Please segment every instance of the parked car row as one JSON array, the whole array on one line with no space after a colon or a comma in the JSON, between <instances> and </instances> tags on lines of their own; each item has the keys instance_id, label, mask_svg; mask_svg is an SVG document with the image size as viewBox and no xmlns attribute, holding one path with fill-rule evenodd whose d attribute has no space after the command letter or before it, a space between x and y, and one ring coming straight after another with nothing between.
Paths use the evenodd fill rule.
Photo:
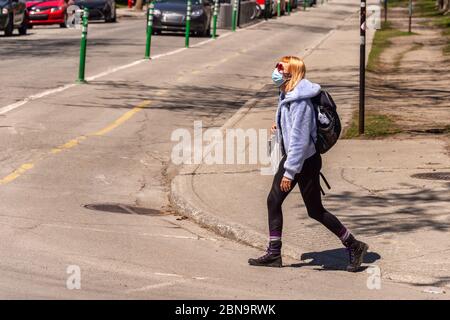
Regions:
<instances>
[{"instance_id":1,"label":"parked car row","mask_svg":"<svg viewBox=\"0 0 450 320\"><path fill-rule=\"evenodd\" d=\"M153 21L153 33L160 34L164 31L185 31L186 25L187 0L154 0L155 7ZM211 23L214 4L214 0L191 0L192 8L191 20L190 24L191 32L197 35L204 36L209 36L211 31ZM264 16L264 10L266 3L270 4L271 16L277 16L277 0L251 0L256 3L256 8L254 17L260 17ZM300 0L284 0L280 0L281 14L285 14L287 10L287 3L290 1L291 9L297 8ZM232 4L234 0L219 0L220 4ZM241 0L241 3L245 1L251 1L249 0ZM311 3L316 0L309 0Z\"/></svg>"},{"instance_id":2,"label":"parked car row","mask_svg":"<svg viewBox=\"0 0 450 320\"><path fill-rule=\"evenodd\" d=\"M16 27L18 30L20 35L26 34L27 28L27 15L26 6L24 2L15 0L0 0L0 30L3 31L6 36L11 36L13 33L13 31Z\"/></svg>"},{"instance_id":3,"label":"parked car row","mask_svg":"<svg viewBox=\"0 0 450 320\"><path fill-rule=\"evenodd\" d=\"M155 6L153 22L153 27L154 33L159 34L163 31L184 31L186 24L187 0L154 0ZM210 36L211 32L211 24L213 9L213 0L191 0L191 12L190 29L192 33L202 36Z\"/></svg>"},{"instance_id":4,"label":"parked car row","mask_svg":"<svg viewBox=\"0 0 450 320\"><path fill-rule=\"evenodd\" d=\"M89 8L89 20L102 20L106 22L116 22L116 5L115 0L0 0L0 30L4 31L5 36L11 36L16 28L20 35L25 35L29 29L36 25L58 25L62 28L66 28L68 24L68 17L67 8L71 5L75 5L82 9Z\"/></svg>"}]
</instances>

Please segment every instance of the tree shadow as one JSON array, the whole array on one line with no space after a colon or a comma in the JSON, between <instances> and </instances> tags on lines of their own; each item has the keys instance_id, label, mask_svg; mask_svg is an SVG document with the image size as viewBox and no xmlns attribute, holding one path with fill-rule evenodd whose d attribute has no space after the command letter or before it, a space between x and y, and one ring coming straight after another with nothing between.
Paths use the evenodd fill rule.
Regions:
<instances>
[{"instance_id":1,"label":"tree shadow","mask_svg":"<svg viewBox=\"0 0 450 320\"><path fill-rule=\"evenodd\" d=\"M179 31L167 30L162 30L162 32L158 34L153 35L155 36L159 36L168 37L170 36L175 37L180 37L184 38L185 36L185 31L180 29ZM192 38L207 39L210 37L208 36L204 36L199 34L191 33L189 37Z\"/></svg>"},{"instance_id":2,"label":"tree shadow","mask_svg":"<svg viewBox=\"0 0 450 320\"><path fill-rule=\"evenodd\" d=\"M277 21L277 23L272 23L264 25L259 26L258 31L267 31L274 32L274 30L280 30L293 29L293 32L297 31L301 31L307 33L313 34L315 33L320 34L324 34L328 32L334 28L330 27L326 27L317 25L303 24L305 25L299 24L292 24L284 22Z\"/></svg>"},{"instance_id":3,"label":"tree shadow","mask_svg":"<svg viewBox=\"0 0 450 320\"><path fill-rule=\"evenodd\" d=\"M314 270L329 271L345 271L348 263L348 253L347 249L343 248L327 250L320 252L310 252L302 254L300 258L302 262L289 265L285 267L291 267L295 268L306 267L310 266L319 267ZM374 252L367 252L367 254L365 255L363 263L374 263L382 257L378 253ZM362 266L359 271L359 272L363 271L368 267Z\"/></svg>"},{"instance_id":4,"label":"tree shadow","mask_svg":"<svg viewBox=\"0 0 450 320\"><path fill-rule=\"evenodd\" d=\"M377 194L371 194L360 192L353 192L347 191L334 194L330 193L325 196L326 208L332 212L338 212L339 218L352 230L358 234L363 234L367 236L373 236L385 233L403 233L426 229L441 232L448 232L450 229L450 209L448 205L450 202L450 195L448 191L450 187L450 182L443 185L447 187L437 189L425 188L420 189L416 187L409 192L401 191L384 192ZM299 220L308 219L302 215L299 216Z\"/></svg>"},{"instance_id":5,"label":"tree shadow","mask_svg":"<svg viewBox=\"0 0 450 320\"><path fill-rule=\"evenodd\" d=\"M176 112L191 111L191 116L213 116L225 112L236 111L251 98L255 96L253 91L239 88L222 85L205 86L185 85L169 85L164 89L164 86L155 86L145 85L137 81L93 81L92 84L98 93L98 99L94 102L90 101L85 103L80 99L75 102L68 102L61 105L69 107L92 108L134 108L135 104L131 103L133 101L139 101L148 100L152 101L152 110L168 110L172 112ZM263 99L269 97L277 97L276 93L270 85L263 90L255 95L257 99ZM167 89L168 93L160 95L156 93ZM128 100L132 101L126 105L122 102ZM118 102L117 95L120 95L121 100ZM116 92L116 95L112 95L111 92ZM276 98L274 98L274 103L276 103Z\"/></svg>"},{"instance_id":6,"label":"tree shadow","mask_svg":"<svg viewBox=\"0 0 450 320\"><path fill-rule=\"evenodd\" d=\"M5 37L1 44L0 51L1 55L13 56L16 58L36 58L44 56L51 57L77 57L79 54L80 41L78 37L74 37L71 35L65 38L51 37L47 39L35 38L29 38L21 39L20 42L9 37ZM88 50L94 50L97 52L104 52L111 57L111 48L118 47L125 47L130 50L133 48L138 48L142 46L142 44L131 39L109 38L107 37L101 38L92 37L88 39ZM125 57L130 56L126 49L114 53L114 57Z\"/></svg>"}]
</instances>

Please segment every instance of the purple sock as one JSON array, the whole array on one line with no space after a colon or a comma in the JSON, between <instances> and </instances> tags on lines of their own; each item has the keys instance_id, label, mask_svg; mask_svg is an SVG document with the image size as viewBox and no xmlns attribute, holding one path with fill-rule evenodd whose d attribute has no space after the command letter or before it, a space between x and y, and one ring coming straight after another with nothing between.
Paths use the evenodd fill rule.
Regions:
<instances>
[{"instance_id":1,"label":"purple sock","mask_svg":"<svg viewBox=\"0 0 450 320\"><path fill-rule=\"evenodd\" d=\"M270 241L281 241L282 233L279 231L270 231Z\"/></svg>"}]
</instances>

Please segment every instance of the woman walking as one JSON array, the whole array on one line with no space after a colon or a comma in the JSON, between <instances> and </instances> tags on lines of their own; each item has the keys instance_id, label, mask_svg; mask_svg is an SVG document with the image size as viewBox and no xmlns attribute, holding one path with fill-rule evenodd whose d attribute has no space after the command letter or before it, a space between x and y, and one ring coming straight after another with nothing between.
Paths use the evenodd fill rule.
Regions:
<instances>
[{"instance_id":1,"label":"woman walking","mask_svg":"<svg viewBox=\"0 0 450 320\"><path fill-rule=\"evenodd\" d=\"M261 257L254 259L249 259L249 264L255 266L282 267L281 253L283 220L282 209L282 203L297 182L309 216L321 223L338 237L349 252L350 261L347 270L351 272L358 271L368 249L368 245L356 239L340 221L323 207L321 199L320 174L322 163L320 152L316 152L315 143L317 136L317 130L314 110L310 99L319 94L321 87L305 79L306 68L304 63L300 58L293 56L284 56L277 65L272 75L273 82L281 89L276 117L276 123L272 128L273 132L277 130L282 142L283 157L274 178L271 190L267 200L270 237L267 253Z\"/></svg>"}]
</instances>

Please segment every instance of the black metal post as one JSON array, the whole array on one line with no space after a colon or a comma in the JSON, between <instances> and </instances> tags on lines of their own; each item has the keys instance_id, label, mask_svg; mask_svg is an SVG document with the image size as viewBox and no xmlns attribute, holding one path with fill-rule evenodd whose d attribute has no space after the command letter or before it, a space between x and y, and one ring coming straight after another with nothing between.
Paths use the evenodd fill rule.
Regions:
<instances>
[{"instance_id":1,"label":"black metal post","mask_svg":"<svg viewBox=\"0 0 450 320\"><path fill-rule=\"evenodd\" d=\"M360 76L359 111L359 134L364 134L365 118L364 120L365 114L365 69L366 33L366 0L361 0L360 17Z\"/></svg>"},{"instance_id":2,"label":"black metal post","mask_svg":"<svg viewBox=\"0 0 450 320\"><path fill-rule=\"evenodd\" d=\"M265 9L264 16L265 20L268 20L271 16L271 0L265 0Z\"/></svg>"},{"instance_id":3,"label":"black metal post","mask_svg":"<svg viewBox=\"0 0 450 320\"><path fill-rule=\"evenodd\" d=\"M384 19L385 23L387 22L388 8L388 0L384 0Z\"/></svg>"},{"instance_id":4,"label":"black metal post","mask_svg":"<svg viewBox=\"0 0 450 320\"><path fill-rule=\"evenodd\" d=\"M238 0L237 15L237 26L240 27L240 12L241 4L241 0Z\"/></svg>"},{"instance_id":5,"label":"black metal post","mask_svg":"<svg viewBox=\"0 0 450 320\"><path fill-rule=\"evenodd\" d=\"M409 14L408 31L410 33L412 32L411 28L412 24L412 15L413 7L412 0L409 0L409 6L408 4Z\"/></svg>"}]
</instances>

